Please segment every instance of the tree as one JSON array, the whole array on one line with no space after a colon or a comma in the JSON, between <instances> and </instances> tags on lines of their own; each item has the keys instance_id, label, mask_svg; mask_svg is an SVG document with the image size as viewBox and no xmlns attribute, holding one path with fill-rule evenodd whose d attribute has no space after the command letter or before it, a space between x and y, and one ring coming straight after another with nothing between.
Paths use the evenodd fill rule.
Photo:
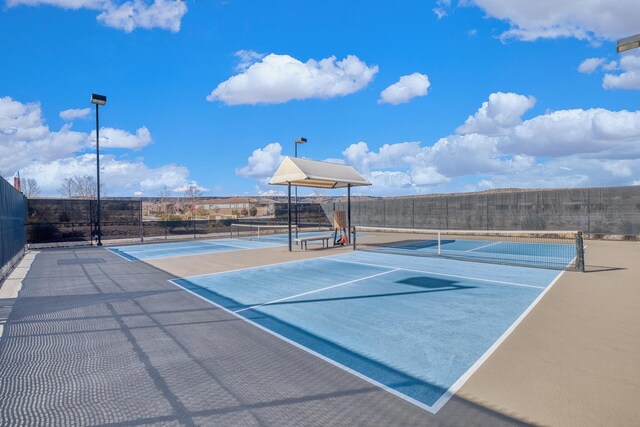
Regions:
<instances>
[{"instance_id":1,"label":"tree","mask_svg":"<svg viewBox=\"0 0 640 427\"><path fill-rule=\"evenodd\" d=\"M39 195L40 191L39 186L36 179L29 178L21 180L21 188L23 193L27 198L31 197L35 197Z\"/></svg>"},{"instance_id":2,"label":"tree","mask_svg":"<svg viewBox=\"0 0 640 427\"><path fill-rule=\"evenodd\" d=\"M73 178L64 178L64 179L61 185L58 189L57 191L64 197L66 197L70 198L74 196L74 188L75 186Z\"/></svg>"},{"instance_id":3,"label":"tree","mask_svg":"<svg viewBox=\"0 0 640 427\"><path fill-rule=\"evenodd\" d=\"M57 191L64 197L91 198L96 198L97 194L97 187L95 177L88 175L83 175L81 176L77 175L70 178L65 178Z\"/></svg>"},{"instance_id":4,"label":"tree","mask_svg":"<svg viewBox=\"0 0 640 427\"><path fill-rule=\"evenodd\" d=\"M89 175L85 175L81 176L74 176L75 186L75 196L81 198L97 198L97 188L96 181L94 177Z\"/></svg>"},{"instance_id":5,"label":"tree","mask_svg":"<svg viewBox=\"0 0 640 427\"><path fill-rule=\"evenodd\" d=\"M196 211L198 198L202 195L202 191L198 185L194 183L190 183L186 188L184 192L185 198L191 205L191 209L194 213Z\"/></svg>"},{"instance_id":6,"label":"tree","mask_svg":"<svg viewBox=\"0 0 640 427\"><path fill-rule=\"evenodd\" d=\"M161 212L163 213L167 213L167 206L170 202L170 200L172 193L171 189L166 185L164 185L162 189L158 192L158 196L161 207Z\"/></svg>"},{"instance_id":7,"label":"tree","mask_svg":"<svg viewBox=\"0 0 640 427\"><path fill-rule=\"evenodd\" d=\"M257 216L258 211L256 207L255 206L251 206L249 209L249 215L252 216Z\"/></svg>"}]
</instances>

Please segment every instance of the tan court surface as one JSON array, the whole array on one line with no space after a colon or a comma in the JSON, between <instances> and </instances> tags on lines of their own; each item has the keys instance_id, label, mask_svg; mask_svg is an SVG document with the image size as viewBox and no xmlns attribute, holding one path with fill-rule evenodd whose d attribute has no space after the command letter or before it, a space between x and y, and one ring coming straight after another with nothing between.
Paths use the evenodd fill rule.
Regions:
<instances>
[{"instance_id":1,"label":"tan court surface","mask_svg":"<svg viewBox=\"0 0 640 427\"><path fill-rule=\"evenodd\" d=\"M0 424L123 425L542 425L573 426L600 425L640 426L640 242L587 241L587 273L565 272L527 317L437 414L431 414L278 339L169 284L167 279L337 254L351 249L337 248L289 252L283 247L172 258L131 263L103 249L91 248L29 252L11 279L0 286L0 323L4 323L4 335L0 339Z\"/></svg>"},{"instance_id":2,"label":"tan court surface","mask_svg":"<svg viewBox=\"0 0 640 427\"><path fill-rule=\"evenodd\" d=\"M621 241L586 241L586 273L566 272L509 337L459 391L458 395L470 401L525 422L542 425L582 426L589 425L640 426L640 299L640 243ZM346 248L289 253L281 248L251 251L251 257L239 256L233 252L190 257L147 261L152 265L180 277L230 270L245 267L326 255L351 250Z\"/></svg>"}]
</instances>

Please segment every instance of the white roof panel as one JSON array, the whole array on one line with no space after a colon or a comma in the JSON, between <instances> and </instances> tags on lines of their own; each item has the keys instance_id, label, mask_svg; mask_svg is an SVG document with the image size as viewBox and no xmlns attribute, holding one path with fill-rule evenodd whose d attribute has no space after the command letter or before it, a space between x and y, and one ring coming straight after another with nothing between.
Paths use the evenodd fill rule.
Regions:
<instances>
[{"instance_id":1,"label":"white roof panel","mask_svg":"<svg viewBox=\"0 0 640 427\"><path fill-rule=\"evenodd\" d=\"M322 162L308 159L286 157L276 171L269 183L273 185L287 185L311 187L322 188L343 188L349 185L354 186L365 186L372 185L352 167L347 165L326 162Z\"/></svg>"}]
</instances>

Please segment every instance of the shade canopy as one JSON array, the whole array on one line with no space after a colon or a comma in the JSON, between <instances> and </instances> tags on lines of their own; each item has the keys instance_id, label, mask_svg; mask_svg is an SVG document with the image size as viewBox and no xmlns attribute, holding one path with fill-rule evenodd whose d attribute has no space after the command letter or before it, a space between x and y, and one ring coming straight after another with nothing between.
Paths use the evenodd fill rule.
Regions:
<instances>
[{"instance_id":1,"label":"shade canopy","mask_svg":"<svg viewBox=\"0 0 640 427\"><path fill-rule=\"evenodd\" d=\"M327 162L318 161L300 158L286 157L276 171L270 182L271 185L287 185L320 188L340 188L372 185L366 179L351 166Z\"/></svg>"}]
</instances>

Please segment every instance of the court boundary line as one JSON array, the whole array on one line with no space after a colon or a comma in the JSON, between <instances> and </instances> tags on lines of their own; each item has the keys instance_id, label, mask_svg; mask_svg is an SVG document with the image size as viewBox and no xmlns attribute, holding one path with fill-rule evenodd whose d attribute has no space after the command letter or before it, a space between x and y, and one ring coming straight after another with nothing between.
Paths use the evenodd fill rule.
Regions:
<instances>
[{"instance_id":1,"label":"court boundary line","mask_svg":"<svg viewBox=\"0 0 640 427\"><path fill-rule=\"evenodd\" d=\"M236 248L230 250L214 252L197 253L193 254L176 255L164 257L160 257L140 259L137 258L133 260L127 258L115 252L115 248L105 248L115 254L130 262L134 262L141 261L141 262L168 258L176 258L190 256L196 256L205 255L223 252L234 252L243 250L247 250L268 249L279 247L285 245L274 244L274 246L255 248L234 246L230 245L225 245L227 246ZM223 244L219 244L218 246L223 246ZM210 246L215 246L215 245L208 245Z\"/></svg>"},{"instance_id":2,"label":"court boundary line","mask_svg":"<svg viewBox=\"0 0 640 427\"><path fill-rule=\"evenodd\" d=\"M176 249L191 248L202 247L206 247L206 241L199 241L195 240L185 244L187 245L180 247ZM176 248L172 247L170 248L165 248L145 249L131 250L126 253L137 252L142 252L140 253L150 252L167 251ZM192 244L196 242L201 243L205 243L205 246L195 246ZM119 251L121 248L126 248L126 246L118 246L116 247ZM159 243L154 243L150 245L160 246L164 243L157 244ZM172 244L178 242L167 242L166 244ZM180 242L181 244L185 242ZM139 244L135 246L140 246ZM232 246L231 244L227 246Z\"/></svg>"},{"instance_id":3,"label":"court boundary line","mask_svg":"<svg viewBox=\"0 0 640 427\"><path fill-rule=\"evenodd\" d=\"M249 310L269 305L303 296L338 287L350 284L369 279L383 275L391 273L402 270L399 268L394 268L387 271L382 272L352 280L340 283L326 287L313 290L298 294L274 300L237 310L233 313L238 313Z\"/></svg>"},{"instance_id":4,"label":"court boundary line","mask_svg":"<svg viewBox=\"0 0 640 427\"><path fill-rule=\"evenodd\" d=\"M287 261L257 266L247 267L211 273L207 273L196 275L182 277L182 279L187 279L210 276L214 276L227 273L237 272L251 270L266 267L283 265L307 261L314 260L326 260L345 263L357 264L379 268L394 269L399 267L393 266L336 259L334 257L345 256L345 253L311 258L298 259L300 260ZM428 274L432 274L447 277L453 277L491 283L515 286L539 289L545 289L545 287L514 282L501 281L458 275L422 270L404 268L400 268L402 270ZM462 263L467 261L458 261Z\"/></svg>"},{"instance_id":5,"label":"court boundary line","mask_svg":"<svg viewBox=\"0 0 640 427\"><path fill-rule=\"evenodd\" d=\"M324 259L329 258L320 256L321 257L305 258L296 260L286 261L274 263L255 266L249 267L244 267L235 269L216 272L210 273L206 273L195 275L182 277L182 279L188 279L201 277L212 276L228 273L244 271L256 269L271 266L276 266L290 264L307 261L309 260ZM381 267L384 268L396 268L394 267ZM335 254L331 256L336 256Z\"/></svg>"},{"instance_id":6,"label":"court boundary line","mask_svg":"<svg viewBox=\"0 0 640 427\"><path fill-rule=\"evenodd\" d=\"M452 398L473 375L513 332L547 293L559 280L566 270L562 270L553 280L534 300L516 320L511 325L476 361L466 372L461 375L433 405L434 410L437 412Z\"/></svg>"},{"instance_id":7,"label":"court boundary line","mask_svg":"<svg viewBox=\"0 0 640 427\"><path fill-rule=\"evenodd\" d=\"M244 249L251 249L253 248L232 244L215 242L210 240L197 240L191 241L185 246L176 248L163 248L152 249L144 250L146 249L134 250L130 252L143 252L141 253L164 251L168 251L172 249L182 249L197 248L201 248L213 245L214 246L226 246ZM195 243L200 243L203 245L192 245ZM117 247L122 249L122 246Z\"/></svg>"},{"instance_id":8,"label":"court boundary line","mask_svg":"<svg viewBox=\"0 0 640 427\"><path fill-rule=\"evenodd\" d=\"M399 267L401 270L420 273L437 275L447 277L452 277L497 284L530 288L541 289L546 289L545 287L520 283L486 279L467 276L430 271ZM332 259L332 261L361 265L389 268L399 268L397 267L392 267L387 265L368 263L356 261L340 260ZM459 261L463 263L467 261Z\"/></svg>"},{"instance_id":9,"label":"court boundary line","mask_svg":"<svg viewBox=\"0 0 640 427\"><path fill-rule=\"evenodd\" d=\"M181 289L201 299L206 302L219 308L237 318L299 349L359 378L393 395L433 414L437 412L433 407L408 396L359 372L352 369L292 340L269 329L208 299L180 285L173 281L181 279L169 279L168 282Z\"/></svg>"},{"instance_id":10,"label":"court boundary line","mask_svg":"<svg viewBox=\"0 0 640 427\"><path fill-rule=\"evenodd\" d=\"M501 242L493 242L479 247L470 249L465 251L466 252L470 252L487 247L497 245L503 243L503 242L499 241Z\"/></svg>"},{"instance_id":11,"label":"court boundary line","mask_svg":"<svg viewBox=\"0 0 640 427\"><path fill-rule=\"evenodd\" d=\"M118 253L114 250L111 248L104 248L106 249L111 253L120 257L124 259L129 262L138 262L143 260L137 259L130 259Z\"/></svg>"},{"instance_id":12,"label":"court boundary line","mask_svg":"<svg viewBox=\"0 0 640 427\"><path fill-rule=\"evenodd\" d=\"M207 241L203 241L206 245L210 245L227 246L234 247L242 249L257 249L251 247L241 246L237 244L221 243L220 243L213 241L209 240ZM231 240L233 239L228 239Z\"/></svg>"}]
</instances>

